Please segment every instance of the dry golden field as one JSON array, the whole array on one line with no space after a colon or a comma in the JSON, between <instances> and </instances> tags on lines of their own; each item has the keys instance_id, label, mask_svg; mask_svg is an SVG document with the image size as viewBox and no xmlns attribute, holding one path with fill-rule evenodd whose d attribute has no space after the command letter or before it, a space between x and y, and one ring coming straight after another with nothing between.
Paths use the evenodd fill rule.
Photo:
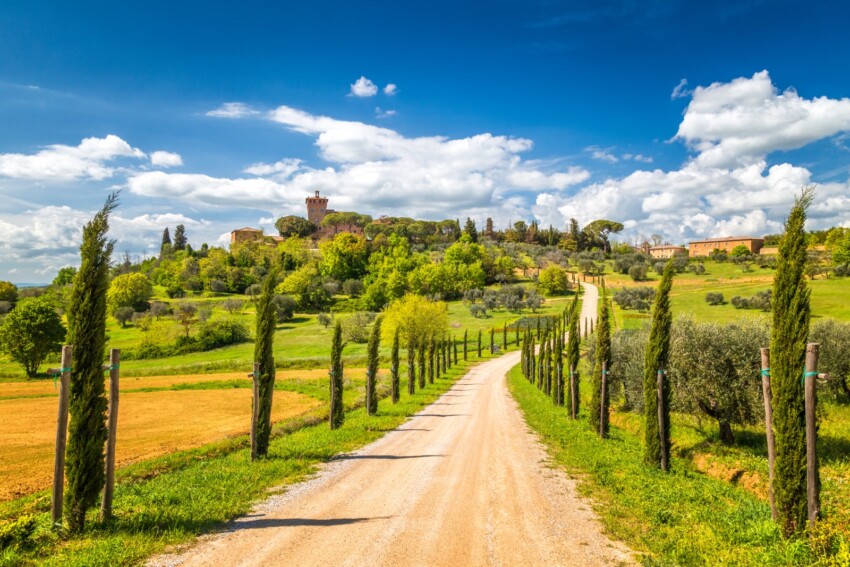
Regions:
<instances>
[{"instance_id":1,"label":"dry golden field","mask_svg":"<svg viewBox=\"0 0 850 567\"><path fill-rule=\"evenodd\" d=\"M247 379L245 373L229 374L127 378L122 379L117 444L117 462L120 466L180 450L197 447L229 436L248 433L251 409L251 388L138 392L142 388L166 388L175 384L239 379ZM50 381L0 383L0 502L49 487L52 476L57 404L54 387ZM277 421L302 414L320 405L318 400L294 392L276 391L274 395L273 420ZM327 371L278 372L279 378L307 378L325 376Z\"/></svg>"}]
</instances>

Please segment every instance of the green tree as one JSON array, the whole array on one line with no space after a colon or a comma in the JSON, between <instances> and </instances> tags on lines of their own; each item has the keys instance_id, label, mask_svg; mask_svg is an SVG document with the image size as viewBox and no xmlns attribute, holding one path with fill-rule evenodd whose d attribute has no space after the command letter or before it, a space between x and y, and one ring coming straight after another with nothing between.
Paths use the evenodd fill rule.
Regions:
<instances>
[{"instance_id":1,"label":"green tree","mask_svg":"<svg viewBox=\"0 0 850 567\"><path fill-rule=\"evenodd\" d=\"M381 326L382 318L378 317L375 321L370 335L367 348L368 354L367 382L366 387L366 400L367 414L374 415L378 412L377 377L379 366L379 355ZM393 336L397 337L397 334Z\"/></svg>"},{"instance_id":2,"label":"green tree","mask_svg":"<svg viewBox=\"0 0 850 567\"><path fill-rule=\"evenodd\" d=\"M393 341L391 355L391 396L393 404L398 403L400 397L399 370L399 365L400 361L399 357L400 335L400 330L397 328L393 336Z\"/></svg>"},{"instance_id":3,"label":"green tree","mask_svg":"<svg viewBox=\"0 0 850 567\"><path fill-rule=\"evenodd\" d=\"M366 272L368 257L368 250L365 238L346 232L337 234L332 240L323 241L319 246L322 256L319 268L321 275L340 281L362 278Z\"/></svg>"},{"instance_id":4,"label":"green tree","mask_svg":"<svg viewBox=\"0 0 850 567\"><path fill-rule=\"evenodd\" d=\"M314 233L317 228L314 223L300 216L291 215L278 218L274 225L282 237L306 237Z\"/></svg>"},{"instance_id":5,"label":"green tree","mask_svg":"<svg viewBox=\"0 0 850 567\"><path fill-rule=\"evenodd\" d=\"M161 245L161 250L165 249L167 248L170 252L172 245L172 241L170 235L169 229L166 227L163 232L162 236Z\"/></svg>"},{"instance_id":6,"label":"green tree","mask_svg":"<svg viewBox=\"0 0 850 567\"><path fill-rule=\"evenodd\" d=\"M74 276L76 275L77 269L74 267L67 266L60 269L57 274L52 283L52 285L57 286L63 286L72 284Z\"/></svg>"},{"instance_id":7,"label":"green tree","mask_svg":"<svg viewBox=\"0 0 850 567\"><path fill-rule=\"evenodd\" d=\"M538 278L538 286L543 293L547 295L560 295L566 293L569 289L570 285L568 272L562 266L555 264L551 264L541 271Z\"/></svg>"},{"instance_id":8,"label":"green tree","mask_svg":"<svg viewBox=\"0 0 850 567\"><path fill-rule=\"evenodd\" d=\"M18 299L18 289L15 285L10 282L6 281L0 281L0 301L6 301L11 303L15 303Z\"/></svg>"},{"instance_id":9,"label":"green tree","mask_svg":"<svg viewBox=\"0 0 850 567\"><path fill-rule=\"evenodd\" d=\"M574 405L577 416L580 408L580 375L578 369L580 354L581 329L580 328L580 312L578 304L579 293L574 295L569 311L568 318L568 324L569 328L566 352L566 360L568 369L573 373L571 382L568 375L567 383L571 384L566 401L567 407L571 409ZM538 337L539 335L539 318L538 320Z\"/></svg>"},{"instance_id":10,"label":"green tree","mask_svg":"<svg viewBox=\"0 0 850 567\"><path fill-rule=\"evenodd\" d=\"M66 333L60 317L47 299L41 297L21 300L0 325L0 350L22 365L28 377L35 377L39 367L48 355L59 352Z\"/></svg>"},{"instance_id":11,"label":"green tree","mask_svg":"<svg viewBox=\"0 0 850 567\"><path fill-rule=\"evenodd\" d=\"M812 188L806 188L795 202L785 223L785 231L779 246L772 296L771 369L773 420L776 442L775 476L774 489L778 519L783 533L788 536L803 530L807 520L807 472L804 391L801 375L805 362L805 353L810 321L810 291L804 276L807 253L805 225L807 211L815 194Z\"/></svg>"},{"instance_id":12,"label":"green tree","mask_svg":"<svg viewBox=\"0 0 850 567\"><path fill-rule=\"evenodd\" d=\"M329 417L331 429L336 429L342 426L345 416L343 402L343 372L342 351L344 347L342 339L342 327L340 321L337 321L335 325L332 343L330 381L330 413Z\"/></svg>"},{"instance_id":13,"label":"green tree","mask_svg":"<svg viewBox=\"0 0 850 567\"><path fill-rule=\"evenodd\" d=\"M464 226L463 233L469 236L470 240L475 243L479 242L478 241L478 232L474 220L468 217L466 221Z\"/></svg>"},{"instance_id":14,"label":"green tree","mask_svg":"<svg viewBox=\"0 0 850 567\"><path fill-rule=\"evenodd\" d=\"M117 194L113 193L108 197L104 206L83 229L80 269L75 277L68 310L68 342L74 345L69 400L70 417L66 462L67 489L65 493L65 508L69 531L77 534L84 530L86 511L94 505L104 484L104 451L107 432L105 423L107 403L104 393L105 379L102 368L106 343L106 325L108 278L114 242L107 239L109 214L118 206Z\"/></svg>"},{"instance_id":15,"label":"green tree","mask_svg":"<svg viewBox=\"0 0 850 567\"><path fill-rule=\"evenodd\" d=\"M611 246L609 240L609 235L619 233L625 226L621 223L604 219L598 219L586 225L582 231L589 248L597 247L606 253L611 253Z\"/></svg>"},{"instance_id":16,"label":"green tree","mask_svg":"<svg viewBox=\"0 0 850 567\"><path fill-rule=\"evenodd\" d=\"M258 375L253 377L258 383L259 396L256 414L257 418L255 442L251 452L252 461L267 455L271 431L271 417L275 375L275 367L273 351L274 337L277 320L274 291L276 283L276 274L273 272L267 275L262 285L262 290L257 301L254 355L254 362L258 364Z\"/></svg>"},{"instance_id":17,"label":"green tree","mask_svg":"<svg viewBox=\"0 0 850 567\"><path fill-rule=\"evenodd\" d=\"M649 341L645 355L643 381L645 428L644 460L648 464L660 467L664 457L669 467L670 445L670 430L669 407L670 395L669 380L664 380L664 386L662 390L661 411L664 418L664 431L659 431L657 379L659 369L666 369L668 365L670 346L670 336L672 321L669 295L675 270L672 262L668 262L659 284L653 309Z\"/></svg>"},{"instance_id":18,"label":"green tree","mask_svg":"<svg viewBox=\"0 0 850 567\"><path fill-rule=\"evenodd\" d=\"M117 307L113 312L113 316L118 322L122 328L126 327L126 323L131 320L136 312L132 307Z\"/></svg>"},{"instance_id":19,"label":"green tree","mask_svg":"<svg viewBox=\"0 0 850 567\"><path fill-rule=\"evenodd\" d=\"M186 249L187 243L187 239L184 225L181 224L176 226L174 234L172 246L175 251L183 250Z\"/></svg>"},{"instance_id":20,"label":"green tree","mask_svg":"<svg viewBox=\"0 0 850 567\"><path fill-rule=\"evenodd\" d=\"M152 295L153 291L152 285L148 278L142 273L137 272L120 275L113 279L109 287L107 294L107 302L110 309L114 310L120 307L131 307L137 311L146 311L148 307L148 302Z\"/></svg>"},{"instance_id":21,"label":"green tree","mask_svg":"<svg viewBox=\"0 0 850 567\"><path fill-rule=\"evenodd\" d=\"M734 258L738 257L747 256L751 254L751 252L747 246L743 244L739 244L732 249L729 253L729 257L730 256Z\"/></svg>"},{"instance_id":22,"label":"green tree","mask_svg":"<svg viewBox=\"0 0 850 567\"><path fill-rule=\"evenodd\" d=\"M610 312L608 302L607 291L603 285L600 299L597 309L597 319L594 361L592 379L592 387L590 407L589 422L594 432L601 432L601 437L607 437L608 432L609 400L608 391L610 387L610 381L606 379L606 392L602 393L602 381L603 363L607 373L611 366L611 341Z\"/></svg>"}]
</instances>

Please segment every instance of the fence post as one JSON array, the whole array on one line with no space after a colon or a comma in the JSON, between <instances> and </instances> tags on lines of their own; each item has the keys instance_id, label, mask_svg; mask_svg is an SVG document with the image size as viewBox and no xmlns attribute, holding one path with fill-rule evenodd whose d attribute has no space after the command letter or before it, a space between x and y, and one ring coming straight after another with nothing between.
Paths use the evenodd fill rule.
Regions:
<instances>
[{"instance_id":1,"label":"fence post","mask_svg":"<svg viewBox=\"0 0 850 567\"><path fill-rule=\"evenodd\" d=\"M600 437L604 439L606 437L605 433L606 417L606 410L605 412L606 404L607 376L608 372L607 367L607 361L602 361L602 368L600 400L600 409L599 432Z\"/></svg>"},{"instance_id":2,"label":"fence post","mask_svg":"<svg viewBox=\"0 0 850 567\"><path fill-rule=\"evenodd\" d=\"M659 432L659 436L661 452L661 469L665 472L669 470L669 465L667 457L667 452L665 430L666 426L664 412L664 401L663 392L665 372L664 368L659 368L657 374L657 411Z\"/></svg>"},{"instance_id":3,"label":"fence post","mask_svg":"<svg viewBox=\"0 0 850 567\"><path fill-rule=\"evenodd\" d=\"M816 450L817 435L816 412L816 381L818 377L817 368L819 353L819 343L808 343L806 351L806 362L804 379L805 389L805 404L807 467L807 495L809 527L813 528L818 518L820 510L820 483Z\"/></svg>"},{"instance_id":4,"label":"fence post","mask_svg":"<svg viewBox=\"0 0 850 567\"><path fill-rule=\"evenodd\" d=\"M112 505L114 490L116 441L119 405L119 395L120 349L110 349L110 363L108 367L110 379L107 426L108 430L105 457L105 481L103 497L101 505L101 521L108 521L112 516Z\"/></svg>"},{"instance_id":5,"label":"fence post","mask_svg":"<svg viewBox=\"0 0 850 567\"><path fill-rule=\"evenodd\" d=\"M770 375L770 348L761 348L761 372L763 396L765 416L765 425L767 444L769 476L769 496L772 518L775 521L777 517L774 488L775 437L773 431L771 378Z\"/></svg>"},{"instance_id":6,"label":"fence post","mask_svg":"<svg viewBox=\"0 0 850 567\"><path fill-rule=\"evenodd\" d=\"M59 385L59 396L54 465L54 474L51 511L52 524L61 523L63 511L64 475L65 460L69 406L69 394L71 369L73 349L73 345L63 345L61 353L61 367L56 371L60 374Z\"/></svg>"},{"instance_id":7,"label":"fence post","mask_svg":"<svg viewBox=\"0 0 850 567\"><path fill-rule=\"evenodd\" d=\"M259 386L260 364L257 362L253 362L253 371L250 375L252 378L252 414L250 435L251 457L251 461L256 460L257 456L257 431L259 411ZM333 420L333 393L334 391L333 384L331 384L331 420Z\"/></svg>"}]
</instances>

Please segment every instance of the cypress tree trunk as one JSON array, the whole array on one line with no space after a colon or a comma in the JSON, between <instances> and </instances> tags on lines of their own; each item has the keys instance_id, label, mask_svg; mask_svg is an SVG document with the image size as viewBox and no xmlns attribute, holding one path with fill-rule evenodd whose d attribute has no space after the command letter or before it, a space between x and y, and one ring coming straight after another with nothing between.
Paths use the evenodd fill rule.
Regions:
<instances>
[{"instance_id":1,"label":"cypress tree trunk","mask_svg":"<svg viewBox=\"0 0 850 567\"><path fill-rule=\"evenodd\" d=\"M426 382L425 370L426 360L426 338L422 337L419 341L418 362L419 384L419 388L424 389Z\"/></svg>"},{"instance_id":2,"label":"cypress tree trunk","mask_svg":"<svg viewBox=\"0 0 850 567\"><path fill-rule=\"evenodd\" d=\"M330 378L331 402L330 419L330 428L335 429L343 425L344 419L343 392L343 376L342 351L343 348L341 323L338 320L335 325L332 343Z\"/></svg>"},{"instance_id":3,"label":"cypress tree trunk","mask_svg":"<svg viewBox=\"0 0 850 567\"><path fill-rule=\"evenodd\" d=\"M465 330L464 334L463 347L463 360L466 361L468 360L468 330Z\"/></svg>"},{"instance_id":4,"label":"cypress tree trunk","mask_svg":"<svg viewBox=\"0 0 850 567\"><path fill-rule=\"evenodd\" d=\"M109 267L114 242L107 240L109 214L117 207L117 194L113 193L108 197L104 206L83 229L83 240L80 248L81 266L74 279L68 310L68 342L73 345L69 399L70 420L65 467L66 471L65 513L70 533L80 533L84 530L86 510L94 506L105 481L104 459L107 430L105 425L107 404L105 393L105 377L102 369L106 344L106 299L108 287Z\"/></svg>"},{"instance_id":5,"label":"cypress tree trunk","mask_svg":"<svg viewBox=\"0 0 850 567\"><path fill-rule=\"evenodd\" d=\"M807 188L796 201L785 223L785 233L780 243L772 296L772 311L773 321L770 352L773 417L776 445L774 489L778 521L785 536L803 531L807 522L807 471L804 386L801 378L805 363L805 353L810 321L810 290L805 280L804 273L807 256L806 234L804 228L807 210L814 196L812 188Z\"/></svg>"},{"instance_id":6,"label":"cypress tree trunk","mask_svg":"<svg viewBox=\"0 0 850 567\"><path fill-rule=\"evenodd\" d=\"M381 316L375 320L369 339L367 348L368 354L367 382L366 387L366 403L368 415L375 415L378 410L378 400L376 388L377 382L377 376L379 368L379 357Z\"/></svg>"},{"instance_id":7,"label":"cypress tree trunk","mask_svg":"<svg viewBox=\"0 0 850 567\"><path fill-rule=\"evenodd\" d=\"M432 334L429 340L428 345L428 379L429 383L434 383L435 374L435 351L436 349L435 340ZM436 372L439 375L439 370L437 367Z\"/></svg>"},{"instance_id":8,"label":"cypress tree trunk","mask_svg":"<svg viewBox=\"0 0 850 567\"><path fill-rule=\"evenodd\" d=\"M644 393L645 436L644 459L646 463L657 467L661 466L663 457L670 464L669 451L670 446L669 391L669 381L663 380L661 416L663 414L664 430L659 430L658 374L659 370L667 367L670 345L670 332L672 321L669 296L674 270L672 262L667 262L657 292L652 317L649 341L645 355L643 389Z\"/></svg>"},{"instance_id":9,"label":"cypress tree trunk","mask_svg":"<svg viewBox=\"0 0 850 567\"><path fill-rule=\"evenodd\" d=\"M502 338L502 343L503 351L507 351L507 328L506 324L503 325Z\"/></svg>"},{"instance_id":10,"label":"cypress tree trunk","mask_svg":"<svg viewBox=\"0 0 850 567\"><path fill-rule=\"evenodd\" d=\"M398 328L396 328L393 339L393 342L391 354L391 396L393 404L398 403L400 396L399 371L399 345L400 333Z\"/></svg>"},{"instance_id":11,"label":"cypress tree trunk","mask_svg":"<svg viewBox=\"0 0 850 567\"><path fill-rule=\"evenodd\" d=\"M580 330L578 302L578 294L576 294L573 299L569 315L569 328L567 344L566 361L567 367L571 369L571 374L569 377L569 383L568 394L566 402L569 408L575 408L575 415L578 416L580 406L579 391L579 382L580 378L578 370L578 366L580 355Z\"/></svg>"},{"instance_id":12,"label":"cypress tree trunk","mask_svg":"<svg viewBox=\"0 0 850 567\"><path fill-rule=\"evenodd\" d=\"M454 364L457 365L459 361L458 354L458 348L456 336L452 336L452 343L454 359Z\"/></svg>"},{"instance_id":13,"label":"cypress tree trunk","mask_svg":"<svg viewBox=\"0 0 850 567\"><path fill-rule=\"evenodd\" d=\"M602 380L603 364L606 372L611 366L611 342L609 312L607 292L602 284L602 294L598 305L596 337L596 348L592 379L593 385L589 421L592 431L599 432L602 437L606 437L608 432L609 399L607 389L608 385L606 382L606 391L602 392Z\"/></svg>"},{"instance_id":14,"label":"cypress tree trunk","mask_svg":"<svg viewBox=\"0 0 850 567\"><path fill-rule=\"evenodd\" d=\"M478 358L481 358L482 342L482 332L479 328L478 335L477 348L478 354Z\"/></svg>"},{"instance_id":15,"label":"cypress tree trunk","mask_svg":"<svg viewBox=\"0 0 850 567\"><path fill-rule=\"evenodd\" d=\"M448 355L448 342L445 337L440 341L441 347L443 368L442 368L444 375L450 366Z\"/></svg>"},{"instance_id":16,"label":"cypress tree trunk","mask_svg":"<svg viewBox=\"0 0 850 567\"><path fill-rule=\"evenodd\" d=\"M416 344L413 338L411 337L408 342L407 348L408 376L408 393L412 396L415 392L415 385L416 381L415 370L415 364Z\"/></svg>"},{"instance_id":17,"label":"cypress tree trunk","mask_svg":"<svg viewBox=\"0 0 850 567\"><path fill-rule=\"evenodd\" d=\"M494 332L495 332L493 327L491 327L490 332L490 353L493 354L494 352L494 348L495 344L494 339Z\"/></svg>"},{"instance_id":18,"label":"cypress tree trunk","mask_svg":"<svg viewBox=\"0 0 850 567\"><path fill-rule=\"evenodd\" d=\"M257 410L256 439L255 447L252 447L252 461L267 455L271 431L271 415L275 376L275 368L273 354L273 344L276 325L276 314L273 302L276 275L272 272L264 280L261 293L257 301L254 358L259 365L259 376L253 377L258 383L259 397Z\"/></svg>"}]
</instances>

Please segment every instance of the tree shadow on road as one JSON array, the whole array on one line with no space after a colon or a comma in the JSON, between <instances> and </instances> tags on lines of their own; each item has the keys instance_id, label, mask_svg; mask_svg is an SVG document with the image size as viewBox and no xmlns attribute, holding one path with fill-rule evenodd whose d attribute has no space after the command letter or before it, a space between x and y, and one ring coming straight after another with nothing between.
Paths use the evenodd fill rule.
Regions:
<instances>
[{"instance_id":1,"label":"tree shadow on road","mask_svg":"<svg viewBox=\"0 0 850 567\"><path fill-rule=\"evenodd\" d=\"M411 455L347 455L343 454L333 458L332 461L343 460L361 460L359 459L367 460L371 459L378 460L397 460L423 458L433 458L444 457L447 455L441 454Z\"/></svg>"},{"instance_id":2,"label":"tree shadow on road","mask_svg":"<svg viewBox=\"0 0 850 567\"><path fill-rule=\"evenodd\" d=\"M317 519L311 518L266 518L262 517L254 519L248 518L234 523L232 527L234 531L246 529L259 529L289 527L327 527L353 524L367 522L375 520L384 520L392 518L392 516L383 516L384 517L340 518Z\"/></svg>"}]
</instances>

